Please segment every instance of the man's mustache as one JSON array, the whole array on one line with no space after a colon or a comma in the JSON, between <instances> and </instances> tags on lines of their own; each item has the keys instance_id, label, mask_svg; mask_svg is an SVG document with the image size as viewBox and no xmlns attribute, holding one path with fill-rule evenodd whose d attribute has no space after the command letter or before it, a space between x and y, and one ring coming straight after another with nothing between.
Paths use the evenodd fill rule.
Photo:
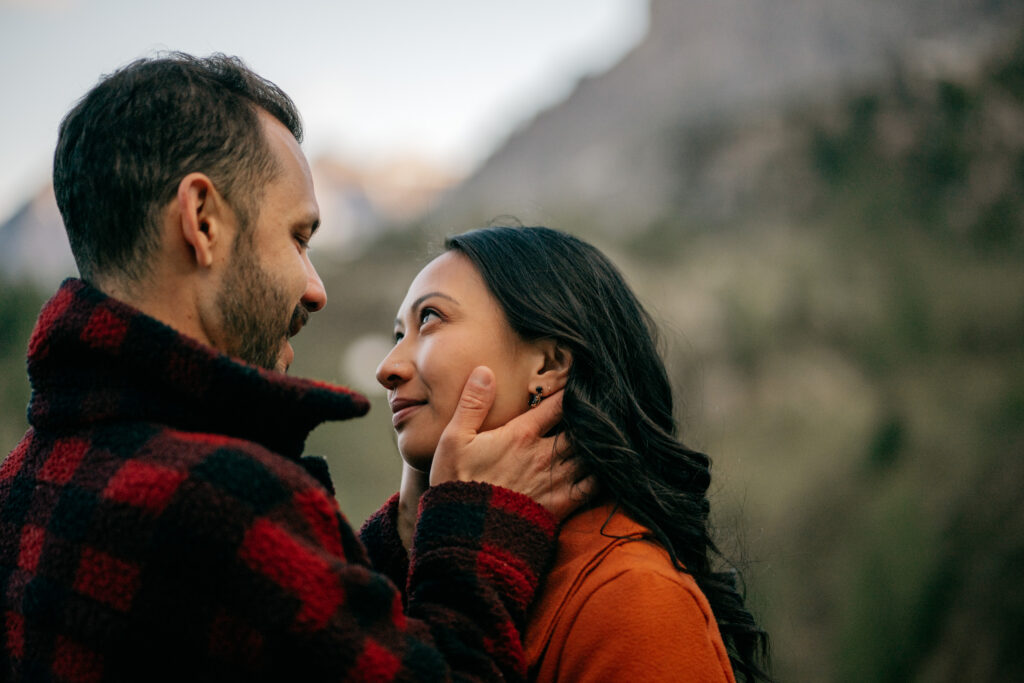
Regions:
<instances>
[{"instance_id":1,"label":"man's mustache","mask_svg":"<svg viewBox=\"0 0 1024 683\"><path fill-rule=\"evenodd\" d=\"M307 308L304 305L300 304L295 307L289 326L288 336L295 336L306 324L311 314Z\"/></svg>"}]
</instances>

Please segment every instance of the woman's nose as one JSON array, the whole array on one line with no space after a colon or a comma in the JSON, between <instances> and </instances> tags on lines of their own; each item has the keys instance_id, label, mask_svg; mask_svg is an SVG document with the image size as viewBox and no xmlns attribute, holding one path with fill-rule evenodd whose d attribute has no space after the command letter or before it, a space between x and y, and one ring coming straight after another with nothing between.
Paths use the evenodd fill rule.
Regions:
<instances>
[{"instance_id":1,"label":"woman's nose","mask_svg":"<svg viewBox=\"0 0 1024 683\"><path fill-rule=\"evenodd\" d=\"M376 371L376 379L385 389L392 390L409 379L411 367L407 360L403 359L398 351L400 347L396 346L382 361L379 365Z\"/></svg>"}]
</instances>

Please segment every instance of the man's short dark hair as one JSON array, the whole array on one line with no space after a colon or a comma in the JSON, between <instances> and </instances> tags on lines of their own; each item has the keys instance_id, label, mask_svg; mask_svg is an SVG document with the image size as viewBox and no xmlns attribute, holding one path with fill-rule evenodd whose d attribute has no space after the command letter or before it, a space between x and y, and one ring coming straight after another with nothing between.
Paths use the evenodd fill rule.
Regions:
<instances>
[{"instance_id":1,"label":"man's short dark hair","mask_svg":"<svg viewBox=\"0 0 1024 683\"><path fill-rule=\"evenodd\" d=\"M105 77L75 105L60 124L53 169L54 190L79 271L86 280L109 275L139 280L149 271L150 259L158 244L161 210L173 199L182 178L193 171L207 174L244 226L256 219L264 187L279 172L257 116L261 108L282 122L301 143L302 125L294 103L280 88L251 71L239 58L216 54L201 59L184 53L172 53L135 61Z\"/></svg>"}]
</instances>

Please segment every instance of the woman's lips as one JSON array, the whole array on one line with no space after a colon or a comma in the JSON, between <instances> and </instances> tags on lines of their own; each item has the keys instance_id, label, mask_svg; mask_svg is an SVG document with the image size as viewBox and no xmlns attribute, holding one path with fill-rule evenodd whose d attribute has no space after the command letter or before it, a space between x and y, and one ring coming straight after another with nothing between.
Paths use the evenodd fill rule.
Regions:
<instances>
[{"instance_id":1,"label":"woman's lips","mask_svg":"<svg viewBox=\"0 0 1024 683\"><path fill-rule=\"evenodd\" d=\"M393 413L393 425L396 430L419 408L425 405L425 401L405 399L391 400L391 406Z\"/></svg>"}]
</instances>

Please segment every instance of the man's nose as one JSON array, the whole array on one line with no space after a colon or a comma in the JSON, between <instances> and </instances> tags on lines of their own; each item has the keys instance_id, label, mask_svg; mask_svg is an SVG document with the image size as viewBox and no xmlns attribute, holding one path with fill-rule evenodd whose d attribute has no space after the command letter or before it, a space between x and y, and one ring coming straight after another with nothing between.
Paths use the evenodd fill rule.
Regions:
<instances>
[{"instance_id":1,"label":"man's nose","mask_svg":"<svg viewBox=\"0 0 1024 683\"><path fill-rule=\"evenodd\" d=\"M323 283L314 266L309 262L307 256L307 280L306 289L301 299L304 306L308 311L313 312L319 311L326 306L327 299L326 290Z\"/></svg>"}]
</instances>

